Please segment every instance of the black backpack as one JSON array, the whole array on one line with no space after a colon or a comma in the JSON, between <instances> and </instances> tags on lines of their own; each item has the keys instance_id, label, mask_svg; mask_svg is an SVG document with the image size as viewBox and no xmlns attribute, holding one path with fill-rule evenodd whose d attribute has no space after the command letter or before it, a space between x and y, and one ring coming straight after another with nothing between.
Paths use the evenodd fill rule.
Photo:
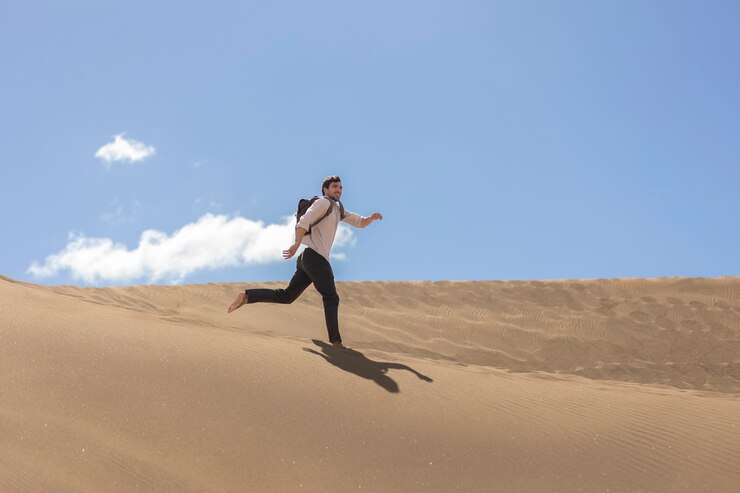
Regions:
<instances>
[{"instance_id":1,"label":"black backpack","mask_svg":"<svg viewBox=\"0 0 740 493\"><path fill-rule=\"evenodd\" d=\"M322 197L315 196L310 199L300 199L298 205L296 216L296 225L302 217L310 207L311 205ZM326 213L319 219L310 225L306 235L311 234L311 228L316 225L332 213L335 205L333 200L329 199L330 205ZM344 208L341 202L338 202L340 209L340 220L346 217Z\"/></svg>"}]
</instances>

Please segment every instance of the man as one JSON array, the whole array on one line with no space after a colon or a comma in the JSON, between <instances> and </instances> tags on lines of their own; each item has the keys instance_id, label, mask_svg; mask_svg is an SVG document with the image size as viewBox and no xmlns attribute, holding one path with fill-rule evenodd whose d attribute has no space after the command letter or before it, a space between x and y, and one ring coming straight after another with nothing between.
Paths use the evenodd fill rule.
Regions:
<instances>
[{"instance_id":1,"label":"man","mask_svg":"<svg viewBox=\"0 0 740 493\"><path fill-rule=\"evenodd\" d=\"M228 309L229 314L247 303L267 302L289 304L296 300L312 282L323 298L326 324L330 341L333 345L343 347L338 322L338 312L339 298L337 294L333 273L329 260L339 221L343 221L357 228L364 228L376 220L382 220L381 213L374 213L368 217L362 217L346 210L343 219L339 203L343 190L340 176L328 176L322 184L323 197L315 201L301 218L295 229L295 243L283 252L283 258L288 259L294 256L302 243L306 248L297 259L295 273L286 289L248 289L244 293L240 293ZM324 217L331 206L332 209L328 216Z\"/></svg>"}]
</instances>

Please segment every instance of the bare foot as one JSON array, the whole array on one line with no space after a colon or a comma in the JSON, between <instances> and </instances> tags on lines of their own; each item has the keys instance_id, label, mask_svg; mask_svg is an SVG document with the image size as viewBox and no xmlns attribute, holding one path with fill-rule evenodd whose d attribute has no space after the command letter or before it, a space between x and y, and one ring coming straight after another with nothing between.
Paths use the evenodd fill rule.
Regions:
<instances>
[{"instance_id":1,"label":"bare foot","mask_svg":"<svg viewBox=\"0 0 740 493\"><path fill-rule=\"evenodd\" d=\"M236 300L232 303L228 309L228 313L230 313L234 311L242 306L247 303L247 298L246 293L242 292L237 296Z\"/></svg>"}]
</instances>

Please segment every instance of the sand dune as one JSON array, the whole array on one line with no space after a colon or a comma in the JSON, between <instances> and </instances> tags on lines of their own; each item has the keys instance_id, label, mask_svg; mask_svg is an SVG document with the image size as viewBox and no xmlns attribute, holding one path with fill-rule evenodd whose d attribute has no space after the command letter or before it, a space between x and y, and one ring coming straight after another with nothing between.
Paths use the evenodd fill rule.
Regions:
<instances>
[{"instance_id":1,"label":"sand dune","mask_svg":"<svg viewBox=\"0 0 740 493\"><path fill-rule=\"evenodd\" d=\"M222 284L107 288L48 287L16 282L0 278L0 491L667 491L739 491L740 481L740 278L696 279L637 279L577 281L340 283L342 334L355 351L343 352L327 346L320 299L312 289L291 306L249 305L230 315L224 309L245 285Z\"/></svg>"}]
</instances>

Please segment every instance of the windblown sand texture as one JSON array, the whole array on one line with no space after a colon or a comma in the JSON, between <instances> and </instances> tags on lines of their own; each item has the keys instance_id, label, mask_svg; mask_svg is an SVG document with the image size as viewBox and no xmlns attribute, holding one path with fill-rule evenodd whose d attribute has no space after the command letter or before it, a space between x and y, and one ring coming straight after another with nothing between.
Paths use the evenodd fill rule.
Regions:
<instances>
[{"instance_id":1,"label":"windblown sand texture","mask_svg":"<svg viewBox=\"0 0 740 493\"><path fill-rule=\"evenodd\" d=\"M221 284L114 288L44 287L0 278L0 492L216 491L481 491L740 492L740 277L712 279L639 279L566 281L339 283L341 331L352 352L328 348L320 298L311 287L294 305L249 305L227 315L226 308L240 290L258 285Z\"/></svg>"}]
</instances>

